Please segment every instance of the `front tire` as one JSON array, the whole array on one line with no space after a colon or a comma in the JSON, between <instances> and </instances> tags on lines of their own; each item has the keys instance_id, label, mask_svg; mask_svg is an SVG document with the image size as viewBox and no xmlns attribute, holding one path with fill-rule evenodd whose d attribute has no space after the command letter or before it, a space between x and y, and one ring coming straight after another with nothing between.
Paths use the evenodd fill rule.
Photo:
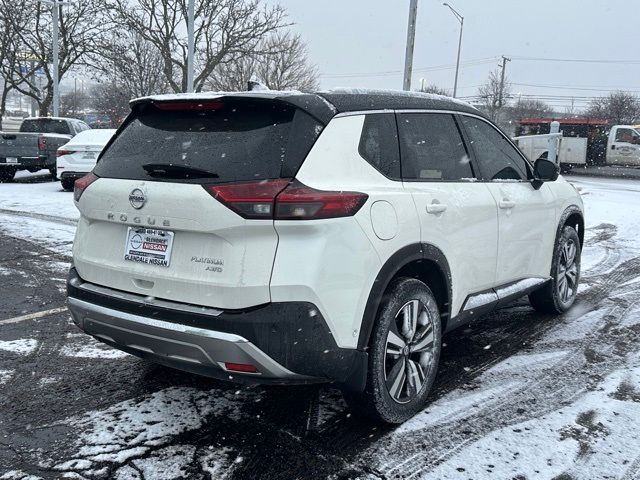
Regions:
<instances>
[{"instance_id":1,"label":"front tire","mask_svg":"<svg viewBox=\"0 0 640 480\"><path fill-rule=\"evenodd\" d=\"M529 299L532 306L541 313L560 314L566 312L573 304L576 298L580 275L581 251L580 241L576 229L566 225L557 241L552 262L551 275L552 279L545 286L529 295Z\"/></svg>"},{"instance_id":2,"label":"front tire","mask_svg":"<svg viewBox=\"0 0 640 480\"><path fill-rule=\"evenodd\" d=\"M425 407L430 389L436 376L441 348L441 320L436 300L429 287L422 282L412 278L400 278L393 281L385 295L372 334L369 353L369 365L365 390L361 393L345 393L345 398L354 411L363 413L377 421L389 423L401 423L410 418Z\"/></svg>"}]
</instances>

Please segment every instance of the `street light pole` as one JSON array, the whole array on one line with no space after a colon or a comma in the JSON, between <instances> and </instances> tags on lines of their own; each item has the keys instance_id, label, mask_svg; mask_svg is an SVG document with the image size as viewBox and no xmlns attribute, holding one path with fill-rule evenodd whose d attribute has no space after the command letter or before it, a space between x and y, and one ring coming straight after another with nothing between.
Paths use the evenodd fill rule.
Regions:
<instances>
[{"instance_id":1,"label":"street light pole","mask_svg":"<svg viewBox=\"0 0 640 480\"><path fill-rule=\"evenodd\" d=\"M459 71L460 60L461 50L463 31L464 21L464 17L455 10L452 6L445 2L443 5L448 7L460 23L459 43L458 46L456 67L454 84L453 97L455 98L457 95L457 90Z\"/></svg>"},{"instance_id":2,"label":"street light pole","mask_svg":"<svg viewBox=\"0 0 640 480\"><path fill-rule=\"evenodd\" d=\"M413 64L413 57L415 42L415 35L417 15L417 0L411 0L410 5L408 25L406 50L405 57L405 63L403 85L403 90L409 91L411 86L411 79Z\"/></svg>"},{"instance_id":3,"label":"street light pole","mask_svg":"<svg viewBox=\"0 0 640 480\"><path fill-rule=\"evenodd\" d=\"M53 0L52 5L53 33L53 117L59 117L59 22L58 18L59 14L59 9L58 0Z\"/></svg>"},{"instance_id":4,"label":"street light pole","mask_svg":"<svg viewBox=\"0 0 640 480\"><path fill-rule=\"evenodd\" d=\"M52 26L53 34L52 38L53 60L53 70L52 74L53 80L53 116L59 116L59 106L60 102L59 95L59 10L61 6L73 2L66 0L38 0L39 2L52 5Z\"/></svg>"},{"instance_id":5,"label":"street light pole","mask_svg":"<svg viewBox=\"0 0 640 480\"><path fill-rule=\"evenodd\" d=\"M194 0L188 0L188 17L187 21L188 37L188 46L187 69L187 92L190 93L194 91L194 49L195 51L194 38Z\"/></svg>"}]
</instances>

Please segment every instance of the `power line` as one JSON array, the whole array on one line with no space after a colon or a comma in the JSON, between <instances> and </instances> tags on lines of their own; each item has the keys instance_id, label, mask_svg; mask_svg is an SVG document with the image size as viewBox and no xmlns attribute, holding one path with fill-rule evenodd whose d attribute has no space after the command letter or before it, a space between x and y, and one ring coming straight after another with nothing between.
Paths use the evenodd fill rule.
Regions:
<instances>
[{"instance_id":1,"label":"power line","mask_svg":"<svg viewBox=\"0 0 640 480\"><path fill-rule=\"evenodd\" d=\"M402 74L403 70L391 70L389 71L366 72L338 73L320 74L321 77L341 78L364 77L373 77L397 75ZM416 68L412 70L415 72L427 72L443 70L453 69L457 66L454 64L446 64L444 65L438 65L430 67ZM468 67L482 65L492 63L498 58L496 57L489 57L480 59L470 60L466 62L462 62L460 64Z\"/></svg>"},{"instance_id":2,"label":"power line","mask_svg":"<svg viewBox=\"0 0 640 480\"><path fill-rule=\"evenodd\" d=\"M640 90L632 89L625 87L598 87L594 86L586 87L577 87L566 85L553 85L521 83L511 82L512 85L533 87L540 88L567 90L594 91L608 92L616 90L622 90L630 92L640 92Z\"/></svg>"},{"instance_id":3,"label":"power line","mask_svg":"<svg viewBox=\"0 0 640 480\"><path fill-rule=\"evenodd\" d=\"M620 60L598 59L577 59L555 58L534 57L520 56L511 56L511 58L515 60L530 61L564 62L579 63L595 63L610 64L633 65L640 65L640 60Z\"/></svg>"}]
</instances>

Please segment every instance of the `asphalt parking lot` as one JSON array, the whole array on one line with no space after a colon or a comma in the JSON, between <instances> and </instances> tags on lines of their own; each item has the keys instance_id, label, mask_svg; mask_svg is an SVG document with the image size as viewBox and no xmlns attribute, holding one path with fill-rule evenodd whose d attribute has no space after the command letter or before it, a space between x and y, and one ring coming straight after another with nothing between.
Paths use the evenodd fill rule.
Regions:
<instances>
[{"instance_id":1,"label":"asphalt parking lot","mask_svg":"<svg viewBox=\"0 0 640 480\"><path fill-rule=\"evenodd\" d=\"M74 216L69 194L61 191L43 175L34 175L0 187L0 479L76 478L157 479L190 478L201 479L382 478L564 478L640 479L640 239L640 186L632 182L575 178L587 203L587 245L584 251L582 288L576 305L563 317L539 316L522 300L446 337L441 366L429 409L400 427L383 427L363 420L347 409L338 390L329 386L287 387L248 387L215 381L153 365L100 344L76 329L64 307L64 284L73 240Z\"/></svg>"}]
</instances>

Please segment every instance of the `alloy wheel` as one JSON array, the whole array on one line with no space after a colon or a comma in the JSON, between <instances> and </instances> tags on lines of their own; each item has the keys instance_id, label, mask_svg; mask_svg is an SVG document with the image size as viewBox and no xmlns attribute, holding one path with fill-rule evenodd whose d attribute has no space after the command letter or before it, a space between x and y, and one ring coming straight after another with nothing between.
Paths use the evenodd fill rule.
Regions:
<instances>
[{"instance_id":1,"label":"alloy wheel","mask_svg":"<svg viewBox=\"0 0 640 480\"><path fill-rule=\"evenodd\" d=\"M560 299L565 304L573 298L577 292L578 272L578 266L576 261L577 247L573 239L568 239L561 249L558 264L556 283L557 292Z\"/></svg>"},{"instance_id":2,"label":"alloy wheel","mask_svg":"<svg viewBox=\"0 0 640 480\"><path fill-rule=\"evenodd\" d=\"M410 402L421 393L426 379L430 377L431 370L434 366L434 321L440 321L431 317L434 317L420 300L410 300L401 307L390 324L385 347L385 357L384 366L387 391L393 400L402 404Z\"/></svg>"}]
</instances>

